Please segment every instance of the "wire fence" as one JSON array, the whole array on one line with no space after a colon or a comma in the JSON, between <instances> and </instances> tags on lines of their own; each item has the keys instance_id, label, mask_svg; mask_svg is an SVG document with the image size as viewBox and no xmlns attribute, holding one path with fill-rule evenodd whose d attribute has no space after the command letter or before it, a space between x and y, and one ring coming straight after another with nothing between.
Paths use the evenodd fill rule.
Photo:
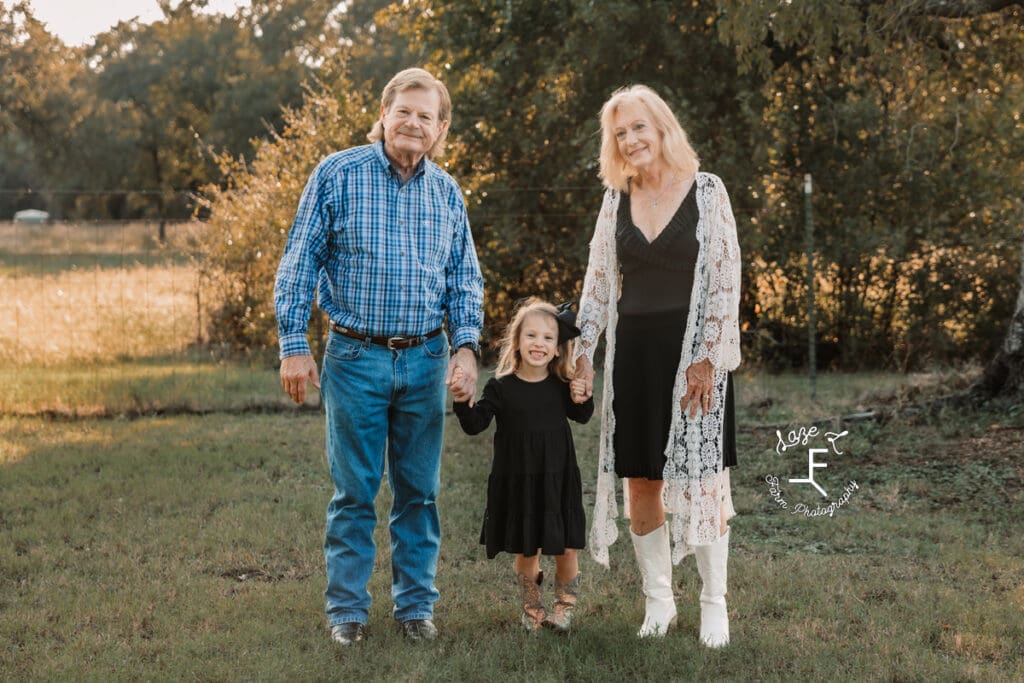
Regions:
<instances>
[{"instance_id":1,"label":"wire fence","mask_svg":"<svg viewBox=\"0 0 1024 683\"><path fill-rule=\"evenodd\" d=\"M33 209L24 221L0 222L0 362L0 381L6 377L13 389L0 399L0 413L114 413L259 409L288 405L279 386L272 352L248 359L221 352L208 341L212 297L193 257L194 238L207 227L202 221L177 218L61 218L74 215L152 215L161 205L188 216L201 196L192 190L48 188L0 188L0 216L13 217L18 210ZM530 208L547 195L575 198L568 210L544 211L544 219L591 226L601 203L601 186L596 183L582 186L498 187L465 191L470 220L474 226L536 219ZM505 203L487 200L522 195L524 209L509 209ZM43 388L33 387L32 377L43 377Z\"/></svg>"},{"instance_id":2,"label":"wire fence","mask_svg":"<svg viewBox=\"0 0 1024 683\"><path fill-rule=\"evenodd\" d=\"M275 370L267 362L226 357L205 344L207 302L199 270L190 253L191 240L205 225L195 222L166 222L162 241L159 222L93 221L35 224L0 222L0 378L7 388L0 399L0 413L109 414L249 409L282 405Z\"/></svg>"}]
</instances>

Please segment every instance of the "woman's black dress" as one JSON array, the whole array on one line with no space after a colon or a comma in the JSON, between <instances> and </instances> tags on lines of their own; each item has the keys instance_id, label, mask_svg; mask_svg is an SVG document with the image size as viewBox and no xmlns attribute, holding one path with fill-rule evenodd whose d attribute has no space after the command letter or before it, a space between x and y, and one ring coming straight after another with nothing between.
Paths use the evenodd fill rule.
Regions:
<instances>
[{"instance_id":1,"label":"woman's black dress","mask_svg":"<svg viewBox=\"0 0 1024 683\"><path fill-rule=\"evenodd\" d=\"M494 436L494 457L488 483L487 501L480 541L485 546L488 558L493 558L501 551L532 556L539 550L546 555L562 555L567 548L581 549L585 547L585 525L581 481L571 430L567 418L583 424L590 420L594 410L593 398L579 405L570 399L569 385L552 374L539 382L529 382L512 375L492 379L485 385L482 398L471 408L466 403L454 402L454 411L467 435L481 433L495 417L497 426Z\"/></svg>"},{"instance_id":2,"label":"woman's black dress","mask_svg":"<svg viewBox=\"0 0 1024 683\"><path fill-rule=\"evenodd\" d=\"M614 435L615 471L618 476L661 480L666 459L665 452L673 414L673 389L680 359L699 244L696 235L699 213L694 182L687 196L662 232L651 243L632 220L629 194L622 193L619 200L616 233L616 248L622 276L616 331L616 347L613 373L615 429ZM723 467L736 466L734 399L731 372L727 384L723 439Z\"/></svg>"}]
</instances>

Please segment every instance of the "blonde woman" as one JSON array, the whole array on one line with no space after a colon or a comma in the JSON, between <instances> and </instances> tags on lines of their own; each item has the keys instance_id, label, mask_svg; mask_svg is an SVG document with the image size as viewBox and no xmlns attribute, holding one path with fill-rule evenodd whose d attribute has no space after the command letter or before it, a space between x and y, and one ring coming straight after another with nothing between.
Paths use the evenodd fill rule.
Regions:
<instances>
[{"instance_id":1,"label":"blonde woman","mask_svg":"<svg viewBox=\"0 0 1024 683\"><path fill-rule=\"evenodd\" d=\"M514 568L522 594L521 622L530 632L545 626L562 632L569 631L580 585L577 551L585 546L585 523L580 475L568 419L585 424L593 414L593 400L575 402L570 386L574 339L579 333L570 313L538 299L529 299L519 307L505 331L495 377L485 385L482 399L471 407L467 401L456 401L453 408L465 433L473 435L484 431L495 418L494 457L488 483L487 504L480 540L492 560L500 551L515 554ZM549 614L542 599L543 574L539 564L540 554L556 556L555 599Z\"/></svg>"},{"instance_id":2,"label":"blonde woman","mask_svg":"<svg viewBox=\"0 0 1024 683\"><path fill-rule=\"evenodd\" d=\"M594 354L602 331L606 337L605 374L596 505L589 539L592 556L607 567L609 545L617 538L615 475L624 479L624 502L647 603L639 637L663 636L677 618L672 586L672 564L694 552L702 579L700 640L708 648L727 645L729 632L725 600L729 533L727 522L733 515L727 469L736 463L731 375L740 362L738 318L740 255L734 219L724 184L716 175L699 171L699 161L683 129L663 99L646 86L633 86L616 91L601 110L601 176L607 189L591 245L578 322L582 333L577 348L576 375L583 390L575 399L586 399L592 394Z\"/></svg>"}]
</instances>

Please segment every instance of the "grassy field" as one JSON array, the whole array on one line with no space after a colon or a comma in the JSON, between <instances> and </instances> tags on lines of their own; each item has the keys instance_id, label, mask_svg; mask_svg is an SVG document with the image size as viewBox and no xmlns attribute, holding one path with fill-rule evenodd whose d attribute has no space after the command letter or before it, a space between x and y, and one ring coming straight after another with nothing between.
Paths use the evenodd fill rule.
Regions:
<instances>
[{"instance_id":1,"label":"grassy field","mask_svg":"<svg viewBox=\"0 0 1024 683\"><path fill-rule=\"evenodd\" d=\"M0 363L46 367L53 364L90 362L97 359L133 359L180 352L201 336L202 303L197 297L197 271L189 262L184 249L193 224L170 225L166 245L156 242L156 226L142 223L112 224L98 223L34 225L0 223L0 316Z\"/></svg>"},{"instance_id":2,"label":"grassy field","mask_svg":"<svg viewBox=\"0 0 1024 683\"><path fill-rule=\"evenodd\" d=\"M822 376L813 397L801 375L739 374L737 381L740 465L733 474L735 506L729 599L733 644L714 653L697 646L699 580L690 557L674 573L681 627L660 643L634 639L644 606L624 521L609 571L582 557L583 591L578 627L567 637L519 631L510 558L488 561L477 542L490 456L490 437L466 438L449 417L440 501L444 538L438 580L440 641L420 648L404 643L390 616L388 533L379 528L369 640L360 648L342 652L328 641L322 614L324 509L331 494L315 391L305 412L287 409L273 367L224 361L192 344L203 328L195 269L184 255L189 226L171 226L169 245L157 245L153 225L0 226L0 461L0 680L487 680L558 681L775 680L1024 681L1024 462L1024 411L1020 406L977 408L952 404L934 414L844 424L843 455L830 454L818 479L836 496L851 479L860 488L833 517L805 517L780 508L765 479L806 475L806 452L776 453L776 429L880 408L892 409L953 393L970 381L970 372L830 374ZM598 423L576 428L587 502L592 502ZM788 503L815 502L807 487L785 483L781 491ZM390 499L386 484L379 497L379 518L386 520Z\"/></svg>"},{"instance_id":3,"label":"grassy field","mask_svg":"<svg viewBox=\"0 0 1024 683\"><path fill-rule=\"evenodd\" d=\"M733 478L736 505L729 591L733 644L723 652L707 652L697 645L699 583L691 557L675 570L674 587L681 610L680 628L662 642L638 642L632 635L642 616L639 580L627 539L613 545L611 571L583 559L583 595L578 626L569 637L519 632L509 560L487 561L476 542L489 463L489 437L468 438L448 422L441 501L444 540L439 574L438 643L417 647L404 643L390 616L387 531L379 529L369 640L360 648L341 652L327 640L322 613L322 524L330 489L323 453L322 421L317 414L273 413L56 421L33 417L0 417L0 677L6 680L658 680L1020 680L1024 675L1024 544L1022 537L1024 417L1020 412L952 411L911 421L850 425L843 456L833 456L820 480L832 488L854 479L861 489L833 518L807 518L782 511L767 493L766 474L799 476L805 456L778 456L772 431L740 429L740 465ZM740 384L740 425L761 421L751 413L770 396L780 418L794 380L759 377ZM576 430L588 501L592 498L597 423ZM378 513L385 520L390 497L383 486ZM785 489L791 501L802 495L795 485Z\"/></svg>"}]
</instances>

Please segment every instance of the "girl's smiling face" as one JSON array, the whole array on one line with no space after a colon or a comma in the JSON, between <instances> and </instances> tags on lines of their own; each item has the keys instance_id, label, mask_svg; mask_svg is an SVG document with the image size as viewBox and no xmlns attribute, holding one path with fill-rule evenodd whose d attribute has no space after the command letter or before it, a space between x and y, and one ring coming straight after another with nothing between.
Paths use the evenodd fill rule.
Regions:
<instances>
[{"instance_id":1,"label":"girl's smiling face","mask_svg":"<svg viewBox=\"0 0 1024 683\"><path fill-rule=\"evenodd\" d=\"M532 368L547 368L548 364L558 355L557 345L558 335L558 325L552 316L544 314L529 314L522 322L517 341L519 355L523 364Z\"/></svg>"}]
</instances>

